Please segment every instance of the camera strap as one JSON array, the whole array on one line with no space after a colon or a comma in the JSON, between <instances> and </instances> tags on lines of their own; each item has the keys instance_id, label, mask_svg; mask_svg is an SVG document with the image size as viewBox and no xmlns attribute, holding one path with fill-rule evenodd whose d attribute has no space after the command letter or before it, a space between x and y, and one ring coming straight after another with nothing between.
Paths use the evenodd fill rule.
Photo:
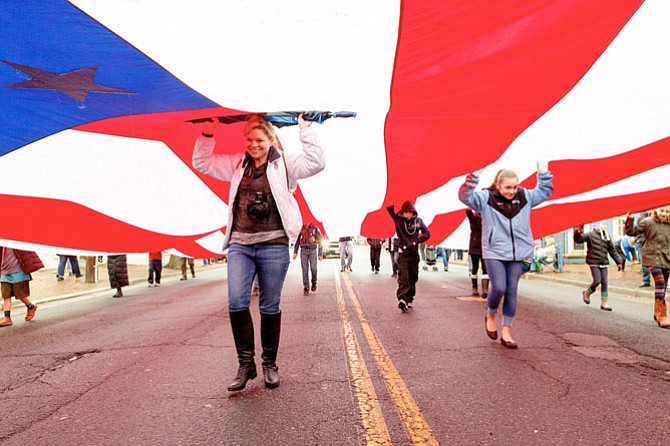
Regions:
<instances>
[{"instance_id":1,"label":"camera strap","mask_svg":"<svg viewBox=\"0 0 670 446\"><path fill-rule=\"evenodd\" d=\"M281 153L282 160L284 165L286 174L287 188L289 191L290 194L290 188L288 171L286 161L286 159L283 151L279 152Z\"/></svg>"}]
</instances>

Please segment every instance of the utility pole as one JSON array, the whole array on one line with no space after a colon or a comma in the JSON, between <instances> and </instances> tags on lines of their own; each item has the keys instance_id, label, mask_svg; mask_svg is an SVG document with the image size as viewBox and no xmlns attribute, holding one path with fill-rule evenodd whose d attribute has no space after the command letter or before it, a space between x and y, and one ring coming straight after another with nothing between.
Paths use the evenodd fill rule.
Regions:
<instances>
[{"instance_id":1,"label":"utility pole","mask_svg":"<svg viewBox=\"0 0 670 446\"><path fill-rule=\"evenodd\" d=\"M94 256L86 256L86 264L85 283L96 283L97 277L97 273L96 262L97 258Z\"/></svg>"}]
</instances>

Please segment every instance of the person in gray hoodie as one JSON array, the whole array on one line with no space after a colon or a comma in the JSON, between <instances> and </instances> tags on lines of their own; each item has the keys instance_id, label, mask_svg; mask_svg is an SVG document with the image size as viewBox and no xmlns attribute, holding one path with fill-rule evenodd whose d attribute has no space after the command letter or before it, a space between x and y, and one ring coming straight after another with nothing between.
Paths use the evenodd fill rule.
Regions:
<instances>
[{"instance_id":1,"label":"person in gray hoodie","mask_svg":"<svg viewBox=\"0 0 670 446\"><path fill-rule=\"evenodd\" d=\"M536 188L530 190L518 185L518 175L510 170L502 169L497 172L490 187L475 192L481 170L467 175L465 182L459 189L459 198L464 204L480 213L482 220L482 256L485 261L490 280L491 289L487 297L487 311L485 319L485 328L488 336L492 339L497 339L496 314L504 295L503 312L503 326L500 340L505 347L514 348L518 346L511 336L511 330L516 311L517 287L522 271L523 261L532 257L534 250L534 240L530 225L530 210L544 201L553 193L553 176L548 170L547 163L538 163L538 182Z\"/></svg>"}]
</instances>

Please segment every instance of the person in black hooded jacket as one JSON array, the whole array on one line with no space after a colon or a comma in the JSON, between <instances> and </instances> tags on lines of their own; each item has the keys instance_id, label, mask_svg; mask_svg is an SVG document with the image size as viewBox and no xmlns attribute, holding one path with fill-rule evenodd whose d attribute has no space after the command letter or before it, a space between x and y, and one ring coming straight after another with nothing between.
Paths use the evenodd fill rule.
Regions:
<instances>
[{"instance_id":1,"label":"person in black hooded jacket","mask_svg":"<svg viewBox=\"0 0 670 446\"><path fill-rule=\"evenodd\" d=\"M489 279L485 263L482 257L482 228L481 217L479 213L471 209L467 209L465 212L470 224L469 254L471 266L470 274L472 285L472 295L475 296L479 295L478 288L478 278L479 266L481 262L482 278L481 276L482 292L481 297L486 299L488 295Z\"/></svg>"},{"instance_id":2,"label":"person in black hooded jacket","mask_svg":"<svg viewBox=\"0 0 670 446\"><path fill-rule=\"evenodd\" d=\"M107 255L107 266L110 285L111 289L116 289L116 293L111 297L118 298L123 297L122 287L129 286L129 280L127 264L127 257L124 253L120 255Z\"/></svg>"},{"instance_id":3,"label":"person in black hooded jacket","mask_svg":"<svg viewBox=\"0 0 670 446\"><path fill-rule=\"evenodd\" d=\"M583 225L574 229L573 239L577 243L587 243L586 263L590 268L593 280L590 286L582 292L583 300L587 305L590 304L590 295L594 293L599 285L601 286L601 309L607 311L612 311L611 307L608 303L608 267L609 263L608 254L613 258L618 266L620 272L622 269L622 259L616 250L612 241L607 232L607 221L593 223L591 231L585 233Z\"/></svg>"},{"instance_id":4,"label":"person in black hooded jacket","mask_svg":"<svg viewBox=\"0 0 670 446\"><path fill-rule=\"evenodd\" d=\"M402 204L400 211L396 214L394 205L388 206L387 210L393 219L398 239L398 288L397 292L398 308L405 313L408 308L412 308L418 280L419 264L419 244L427 241L430 237L430 232L418 214L412 202L408 200Z\"/></svg>"}]
</instances>

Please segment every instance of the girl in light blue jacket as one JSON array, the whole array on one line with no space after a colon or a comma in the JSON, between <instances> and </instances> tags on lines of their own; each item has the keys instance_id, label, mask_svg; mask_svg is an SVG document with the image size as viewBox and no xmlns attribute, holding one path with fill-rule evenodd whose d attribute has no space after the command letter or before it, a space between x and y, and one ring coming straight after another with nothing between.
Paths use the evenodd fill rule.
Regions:
<instances>
[{"instance_id":1,"label":"girl in light blue jacket","mask_svg":"<svg viewBox=\"0 0 670 446\"><path fill-rule=\"evenodd\" d=\"M553 175L548 171L546 163L538 164L538 182L536 188L531 190L518 186L518 176L511 170L502 169L497 173L491 186L481 191L475 191L481 171L469 174L459 191L459 198L464 204L480 213L482 220L482 256L485 261L491 284L491 289L487 297L487 311L485 322L487 335L492 339L497 339L496 316L499 305L504 295L503 312L503 326L500 340L505 347L514 348L518 346L511 336L511 329L516 311L516 306L518 282L522 273L523 260L532 258L534 250L534 240L530 226L530 210L544 201L553 193Z\"/></svg>"}]
</instances>

